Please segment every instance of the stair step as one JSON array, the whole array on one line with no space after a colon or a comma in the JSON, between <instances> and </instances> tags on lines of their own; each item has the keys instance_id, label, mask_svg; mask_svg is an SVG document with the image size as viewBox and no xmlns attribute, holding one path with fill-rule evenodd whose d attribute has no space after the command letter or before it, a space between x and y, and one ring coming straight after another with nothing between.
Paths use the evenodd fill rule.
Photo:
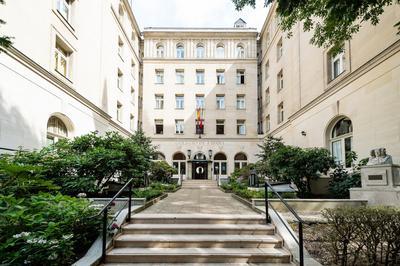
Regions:
<instances>
[{"instance_id":1,"label":"stair step","mask_svg":"<svg viewBox=\"0 0 400 266\"><path fill-rule=\"evenodd\" d=\"M250 225L244 224L127 224L122 227L123 233L132 234L231 234L254 235L270 235L275 233L274 226L270 225L254 224Z\"/></svg>"},{"instance_id":2,"label":"stair step","mask_svg":"<svg viewBox=\"0 0 400 266\"><path fill-rule=\"evenodd\" d=\"M135 224L265 224L265 217L261 215L230 215L208 214L137 214L133 215L130 223Z\"/></svg>"},{"instance_id":3,"label":"stair step","mask_svg":"<svg viewBox=\"0 0 400 266\"><path fill-rule=\"evenodd\" d=\"M274 235L261 236L257 235L195 235L185 234L181 235L173 234L154 235L122 234L114 242L114 247L118 247L155 248L153 247L162 248L209 248L213 247L234 248L278 248L282 247L282 240Z\"/></svg>"},{"instance_id":4,"label":"stair step","mask_svg":"<svg viewBox=\"0 0 400 266\"><path fill-rule=\"evenodd\" d=\"M106 262L117 262L160 263L216 263L220 262L229 263L250 263L265 262L265 261L277 263L289 263L291 258L288 252L279 248L114 248L107 253Z\"/></svg>"},{"instance_id":5,"label":"stair step","mask_svg":"<svg viewBox=\"0 0 400 266\"><path fill-rule=\"evenodd\" d=\"M176 265L183 266L203 266L207 265L208 266L225 266L228 264L224 263L161 263L163 264L157 263L106 263L105 264L101 264L101 266L178 266ZM278 263L229 263L229 266L252 266L250 265L257 266L294 266L297 264L289 263L282 263L276 264Z\"/></svg>"}]
</instances>

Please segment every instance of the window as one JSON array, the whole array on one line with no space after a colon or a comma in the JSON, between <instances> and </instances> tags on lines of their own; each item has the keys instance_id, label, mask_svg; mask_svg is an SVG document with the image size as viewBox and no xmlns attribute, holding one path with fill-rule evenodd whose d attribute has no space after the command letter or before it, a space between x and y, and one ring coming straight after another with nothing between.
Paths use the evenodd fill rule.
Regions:
<instances>
[{"instance_id":1,"label":"window","mask_svg":"<svg viewBox=\"0 0 400 266\"><path fill-rule=\"evenodd\" d=\"M118 12L120 21L124 20L123 19L124 13L124 9L122 3L121 5L120 3Z\"/></svg>"},{"instance_id":2,"label":"window","mask_svg":"<svg viewBox=\"0 0 400 266\"><path fill-rule=\"evenodd\" d=\"M265 99L267 106L270 102L270 90L268 87L265 92Z\"/></svg>"},{"instance_id":3,"label":"window","mask_svg":"<svg viewBox=\"0 0 400 266\"><path fill-rule=\"evenodd\" d=\"M225 109L225 95L216 95L216 99L217 109Z\"/></svg>"},{"instance_id":4,"label":"window","mask_svg":"<svg viewBox=\"0 0 400 266\"><path fill-rule=\"evenodd\" d=\"M47 144L53 144L59 140L60 139L67 138L68 136L68 131L66 126L64 122L59 118L55 116L51 116L48 121L47 126Z\"/></svg>"},{"instance_id":5,"label":"window","mask_svg":"<svg viewBox=\"0 0 400 266\"><path fill-rule=\"evenodd\" d=\"M283 53L283 48L282 37L277 44L277 60L278 60L282 57Z\"/></svg>"},{"instance_id":6,"label":"window","mask_svg":"<svg viewBox=\"0 0 400 266\"><path fill-rule=\"evenodd\" d=\"M225 120L216 120L216 134L219 135L223 135L224 133Z\"/></svg>"},{"instance_id":7,"label":"window","mask_svg":"<svg viewBox=\"0 0 400 266\"><path fill-rule=\"evenodd\" d=\"M234 158L234 162L235 170L238 169L240 169L246 166L247 166L248 162L247 164L247 156L243 153L242 152L237 154L236 154Z\"/></svg>"},{"instance_id":8,"label":"window","mask_svg":"<svg viewBox=\"0 0 400 266\"><path fill-rule=\"evenodd\" d=\"M163 109L164 107L164 97L161 93L160 95L155 95L155 109Z\"/></svg>"},{"instance_id":9,"label":"window","mask_svg":"<svg viewBox=\"0 0 400 266\"><path fill-rule=\"evenodd\" d=\"M203 70L196 70L196 84L204 84L205 80L204 81L205 71Z\"/></svg>"},{"instance_id":10,"label":"window","mask_svg":"<svg viewBox=\"0 0 400 266\"><path fill-rule=\"evenodd\" d=\"M176 95L175 97L176 105L176 109L184 109L184 95Z\"/></svg>"},{"instance_id":11,"label":"window","mask_svg":"<svg viewBox=\"0 0 400 266\"><path fill-rule=\"evenodd\" d=\"M205 102L204 95L196 95L196 108L205 108Z\"/></svg>"},{"instance_id":12,"label":"window","mask_svg":"<svg viewBox=\"0 0 400 266\"><path fill-rule=\"evenodd\" d=\"M268 47L270 43L270 35L269 30L266 34L266 46Z\"/></svg>"},{"instance_id":13,"label":"window","mask_svg":"<svg viewBox=\"0 0 400 266\"><path fill-rule=\"evenodd\" d=\"M117 88L121 90L122 92L123 88L123 73L119 70L118 69L117 76Z\"/></svg>"},{"instance_id":14,"label":"window","mask_svg":"<svg viewBox=\"0 0 400 266\"><path fill-rule=\"evenodd\" d=\"M56 42L55 57L55 70L60 74L67 78L69 78L69 71L71 54L68 50L63 47L61 43Z\"/></svg>"},{"instance_id":15,"label":"window","mask_svg":"<svg viewBox=\"0 0 400 266\"><path fill-rule=\"evenodd\" d=\"M163 84L164 82L164 70L162 69L156 69L155 72L156 76L156 80L155 83L158 84Z\"/></svg>"},{"instance_id":16,"label":"window","mask_svg":"<svg viewBox=\"0 0 400 266\"><path fill-rule=\"evenodd\" d=\"M203 45L204 44L198 44L196 47L196 57L199 58L204 58L205 56L205 49Z\"/></svg>"},{"instance_id":17,"label":"window","mask_svg":"<svg viewBox=\"0 0 400 266\"><path fill-rule=\"evenodd\" d=\"M227 158L225 154L221 153L217 153L214 157L214 175L227 175Z\"/></svg>"},{"instance_id":18,"label":"window","mask_svg":"<svg viewBox=\"0 0 400 266\"><path fill-rule=\"evenodd\" d=\"M131 87L130 95L131 97L131 101L134 105L135 101L135 91L133 87Z\"/></svg>"},{"instance_id":19,"label":"window","mask_svg":"<svg viewBox=\"0 0 400 266\"><path fill-rule=\"evenodd\" d=\"M130 130L133 131L135 130L135 124L134 115L132 114L130 114Z\"/></svg>"},{"instance_id":20,"label":"window","mask_svg":"<svg viewBox=\"0 0 400 266\"><path fill-rule=\"evenodd\" d=\"M267 115L266 118L266 123L265 121L266 127L266 132L269 132L270 130L270 115Z\"/></svg>"},{"instance_id":21,"label":"window","mask_svg":"<svg viewBox=\"0 0 400 266\"><path fill-rule=\"evenodd\" d=\"M245 84L245 70L237 70L237 84L241 85Z\"/></svg>"},{"instance_id":22,"label":"window","mask_svg":"<svg viewBox=\"0 0 400 266\"><path fill-rule=\"evenodd\" d=\"M267 63L265 65L265 79L268 79L269 75L269 61L267 61Z\"/></svg>"},{"instance_id":23,"label":"window","mask_svg":"<svg viewBox=\"0 0 400 266\"><path fill-rule=\"evenodd\" d=\"M180 120L175 120L175 133L178 134L183 134L184 132L184 120L182 120L178 119Z\"/></svg>"},{"instance_id":24,"label":"window","mask_svg":"<svg viewBox=\"0 0 400 266\"><path fill-rule=\"evenodd\" d=\"M120 122L122 122L123 110L123 105L119 102L117 102L117 120Z\"/></svg>"},{"instance_id":25,"label":"window","mask_svg":"<svg viewBox=\"0 0 400 266\"><path fill-rule=\"evenodd\" d=\"M66 0L57 0L57 4L56 8L58 12L62 15L64 19L68 21L70 20L71 2L72 1Z\"/></svg>"},{"instance_id":26,"label":"window","mask_svg":"<svg viewBox=\"0 0 400 266\"><path fill-rule=\"evenodd\" d=\"M236 50L237 58L241 58L241 59L245 58L245 52L244 48L242 44L238 44Z\"/></svg>"},{"instance_id":27,"label":"window","mask_svg":"<svg viewBox=\"0 0 400 266\"><path fill-rule=\"evenodd\" d=\"M237 95L236 105L237 109L245 109L245 96L243 95Z\"/></svg>"},{"instance_id":28,"label":"window","mask_svg":"<svg viewBox=\"0 0 400 266\"><path fill-rule=\"evenodd\" d=\"M245 135L246 133L246 131L245 120L237 120L237 134L240 135Z\"/></svg>"},{"instance_id":29,"label":"window","mask_svg":"<svg viewBox=\"0 0 400 266\"><path fill-rule=\"evenodd\" d=\"M178 171L176 171L178 175L183 176L181 175L186 175L186 157L183 153L179 152L175 154L174 154L172 159L172 163L173 167Z\"/></svg>"},{"instance_id":30,"label":"window","mask_svg":"<svg viewBox=\"0 0 400 266\"><path fill-rule=\"evenodd\" d=\"M278 124L284 121L284 106L282 101L278 106Z\"/></svg>"},{"instance_id":31,"label":"window","mask_svg":"<svg viewBox=\"0 0 400 266\"><path fill-rule=\"evenodd\" d=\"M344 51L343 51L336 54L330 53L330 60L331 64L330 65L331 73L330 77L332 81L334 79L337 77L342 73L344 72L345 62Z\"/></svg>"},{"instance_id":32,"label":"window","mask_svg":"<svg viewBox=\"0 0 400 266\"><path fill-rule=\"evenodd\" d=\"M352 150L352 137L353 129L351 120L348 118L342 118L334 124L330 133L330 143L332 156L333 156L336 163L344 166L348 168L352 166L351 156L349 157Z\"/></svg>"},{"instance_id":33,"label":"window","mask_svg":"<svg viewBox=\"0 0 400 266\"><path fill-rule=\"evenodd\" d=\"M216 57L219 58L224 58L225 56L225 52L224 45L222 44L218 44L216 48Z\"/></svg>"},{"instance_id":34,"label":"window","mask_svg":"<svg viewBox=\"0 0 400 266\"><path fill-rule=\"evenodd\" d=\"M176 83L179 84L184 84L184 70L180 69L181 70L176 70Z\"/></svg>"},{"instance_id":35,"label":"window","mask_svg":"<svg viewBox=\"0 0 400 266\"><path fill-rule=\"evenodd\" d=\"M121 60L123 56L124 44L121 38L118 38L118 54L121 58Z\"/></svg>"},{"instance_id":36,"label":"window","mask_svg":"<svg viewBox=\"0 0 400 266\"><path fill-rule=\"evenodd\" d=\"M134 78L136 78L136 66L134 61L132 59L131 62L131 73Z\"/></svg>"},{"instance_id":37,"label":"window","mask_svg":"<svg viewBox=\"0 0 400 266\"><path fill-rule=\"evenodd\" d=\"M163 120L161 119L156 119L155 122L155 134L160 135L164 134L163 133Z\"/></svg>"},{"instance_id":38,"label":"window","mask_svg":"<svg viewBox=\"0 0 400 266\"><path fill-rule=\"evenodd\" d=\"M184 48L183 44L178 44L176 48L176 55L178 59L183 59L185 55L184 56L185 51L184 53Z\"/></svg>"},{"instance_id":39,"label":"window","mask_svg":"<svg viewBox=\"0 0 400 266\"><path fill-rule=\"evenodd\" d=\"M217 79L217 84L225 84L225 70L218 70L216 71Z\"/></svg>"},{"instance_id":40,"label":"window","mask_svg":"<svg viewBox=\"0 0 400 266\"><path fill-rule=\"evenodd\" d=\"M156 52L156 56L159 58L163 58L164 56L164 46L160 44L158 46L157 44Z\"/></svg>"},{"instance_id":41,"label":"window","mask_svg":"<svg viewBox=\"0 0 400 266\"><path fill-rule=\"evenodd\" d=\"M278 73L277 78L277 85L278 91L282 90L284 87L283 72L283 70L282 70Z\"/></svg>"}]
</instances>

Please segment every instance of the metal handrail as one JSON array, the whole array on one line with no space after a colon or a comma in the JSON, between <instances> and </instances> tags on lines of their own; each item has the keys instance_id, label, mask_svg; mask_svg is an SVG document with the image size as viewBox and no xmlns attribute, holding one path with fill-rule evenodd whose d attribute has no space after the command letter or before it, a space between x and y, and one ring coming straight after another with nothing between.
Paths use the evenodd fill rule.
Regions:
<instances>
[{"instance_id":1,"label":"metal handrail","mask_svg":"<svg viewBox=\"0 0 400 266\"><path fill-rule=\"evenodd\" d=\"M295 241L299 246L299 260L300 266L304 266L304 247L303 228L303 224L307 224L296 212L287 202L286 200L282 198L280 194L276 191L268 181L269 180L265 179L265 185L264 183L265 191L265 205L266 221L267 223L271 223L271 219L268 212L269 206L268 208L269 204L276 214ZM299 235L298 239L295 237L282 218L269 201L268 191L268 187L272 191L285 206L293 215L297 220L298 222L298 227Z\"/></svg>"},{"instance_id":2,"label":"metal handrail","mask_svg":"<svg viewBox=\"0 0 400 266\"><path fill-rule=\"evenodd\" d=\"M127 222L130 222L131 218L132 196L132 188L133 178L131 178L116 194L99 212L99 213L89 218L94 218L99 216L103 214L102 219L102 252L101 261L104 262L106 255L107 234L107 230L108 224L107 225L108 211L110 206L119 195L129 186L128 205L128 211ZM127 203L125 203L123 207L125 207Z\"/></svg>"}]
</instances>

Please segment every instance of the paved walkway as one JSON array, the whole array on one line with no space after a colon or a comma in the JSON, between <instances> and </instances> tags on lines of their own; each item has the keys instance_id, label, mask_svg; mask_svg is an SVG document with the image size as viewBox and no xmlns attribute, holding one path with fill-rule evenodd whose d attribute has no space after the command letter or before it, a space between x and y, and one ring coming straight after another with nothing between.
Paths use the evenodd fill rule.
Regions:
<instances>
[{"instance_id":1,"label":"paved walkway","mask_svg":"<svg viewBox=\"0 0 400 266\"><path fill-rule=\"evenodd\" d=\"M234 214L238 215L240 214L244 215L255 214L253 210L233 198L228 194L223 192L217 188L188 189L183 188L174 193L170 193L168 197L143 211L142 213L153 214L158 213L163 214L161 213L191 214L196 213L219 214Z\"/></svg>"}]
</instances>

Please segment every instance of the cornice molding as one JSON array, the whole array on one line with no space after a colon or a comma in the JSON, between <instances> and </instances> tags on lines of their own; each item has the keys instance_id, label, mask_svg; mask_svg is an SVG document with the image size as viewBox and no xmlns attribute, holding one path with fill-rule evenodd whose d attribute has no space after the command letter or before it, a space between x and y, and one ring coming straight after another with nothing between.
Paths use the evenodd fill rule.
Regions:
<instances>
[{"instance_id":1,"label":"cornice molding","mask_svg":"<svg viewBox=\"0 0 400 266\"><path fill-rule=\"evenodd\" d=\"M143 62L150 63L162 63L166 62L171 63L177 63L181 62L190 63L202 63L200 62L209 63L222 63L226 62L245 63L252 63L257 62L257 58L247 59L237 59L231 58L233 59L229 59L203 58L205 59L191 58L180 59L172 58L145 58L144 57Z\"/></svg>"}]
</instances>

